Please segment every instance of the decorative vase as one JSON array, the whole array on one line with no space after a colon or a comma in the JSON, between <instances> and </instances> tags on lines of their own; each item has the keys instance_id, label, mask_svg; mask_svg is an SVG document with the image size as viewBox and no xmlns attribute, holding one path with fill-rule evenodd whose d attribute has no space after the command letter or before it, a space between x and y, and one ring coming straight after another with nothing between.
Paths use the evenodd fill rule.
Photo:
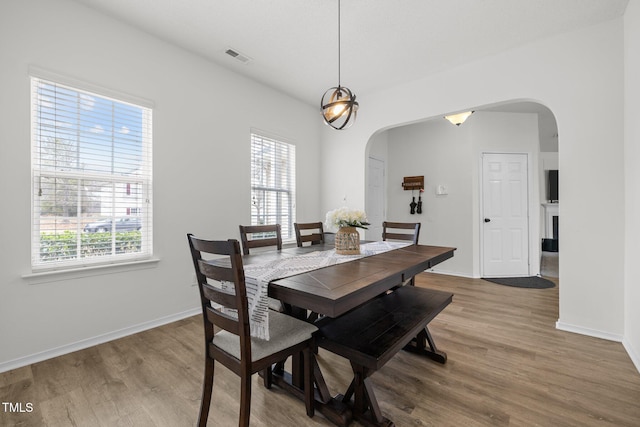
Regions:
<instances>
[{"instance_id":1,"label":"decorative vase","mask_svg":"<svg viewBox=\"0 0 640 427\"><path fill-rule=\"evenodd\" d=\"M335 236L335 250L337 254L346 255L353 255L360 254L360 236L356 228L357 227L341 227L337 232Z\"/></svg>"}]
</instances>

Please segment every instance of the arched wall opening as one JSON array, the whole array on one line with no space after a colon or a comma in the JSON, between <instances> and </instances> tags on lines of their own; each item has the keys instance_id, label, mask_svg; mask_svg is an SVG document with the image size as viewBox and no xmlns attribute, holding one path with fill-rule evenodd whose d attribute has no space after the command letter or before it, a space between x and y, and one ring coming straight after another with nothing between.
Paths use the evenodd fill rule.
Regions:
<instances>
[{"instance_id":1,"label":"arched wall opening","mask_svg":"<svg viewBox=\"0 0 640 427\"><path fill-rule=\"evenodd\" d=\"M554 114L540 102L527 100L514 100L473 108L475 112L465 123L457 127L443 119L443 115L428 118L424 120L385 128L377 132L369 139L365 152L365 208L373 224L366 234L366 239L380 239L380 228L377 224L384 220L422 223L420 243L458 247L454 258L436 267L434 271L468 277L481 277L483 270L482 262L481 167L481 153L526 153L528 158L529 186L529 231L529 275L537 275L541 272L542 239L546 237L546 221L545 204L548 200L546 171L559 169L558 148L558 128ZM425 182L424 192L404 190L401 184L404 176L424 176ZM422 214L411 214L409 205L414 198L422 198ZM383 166L382 185L372 185L381 179L374 168Z\"/></svg>"}]
</instances>

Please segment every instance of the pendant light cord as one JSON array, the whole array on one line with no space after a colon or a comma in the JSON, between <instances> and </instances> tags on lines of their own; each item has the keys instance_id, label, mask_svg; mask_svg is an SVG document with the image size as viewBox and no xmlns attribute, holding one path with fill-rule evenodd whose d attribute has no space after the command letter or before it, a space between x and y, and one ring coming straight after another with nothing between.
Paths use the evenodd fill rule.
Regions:
<instances>
[{"instance_id":1,"label":"pendant light cord","mask_svg":"<svg viewBox=\"0 0 640 427\"><path fill-rule=\"evenodd\" d=\"M340 0L338 0L338 87L342 86L341 85L340 77L341 73L341 30L340 32L341 23L340 8L341 10L340 4Z\"/></svg>"},{"instance_id":2,"label":"pendant light cord","mask_svg":"<svg viewBox=\"0 0 640 427\"><path fill-rule=\"evenodd\" d=\"M338 35L337 39L338 47L338 87L332 87L326 91L321 99L321 110L325 124L337 130L345 129L351 126L355 120L359 105L356 101L356 97L350 89L341 86L341 0L337 0L338 6Z\"/></svg>"}]
</instances>

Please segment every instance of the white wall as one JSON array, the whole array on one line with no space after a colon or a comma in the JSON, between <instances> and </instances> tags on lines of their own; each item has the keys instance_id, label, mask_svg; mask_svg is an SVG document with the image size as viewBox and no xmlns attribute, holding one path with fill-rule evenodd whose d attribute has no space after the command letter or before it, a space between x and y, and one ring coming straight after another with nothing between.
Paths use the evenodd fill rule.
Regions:
<instances>
[{"instance_id":1,"label":"white wall","mask_svg":"<svg viewBox=\"0 0 640 427\"><path fill-rule=\"evenodd\" d=\"M625 161L625 178L626 182L625 191L626 234L625 251L625 338L623 343L640 372L640 271L637 266L640 258L640 167L640 124L638 120L640 116L640 82L638 78L640 74L640 1L630 1L627 8L624 21L625 29Z\"/></svg>"},{"instance_id":2,"label":"white wall","mask_svg":"<svg viewBox=\"0 0 640 427\"><path fill-rule=\"evenodd\" d=\"M0 171L2 210L0 233L5 248L0 262L0 371L69 350L188 314L200 306L195 286L191 286L193 272L185 235L189 232L212 238L238 238L238 225L250 220L250 150L249 133L252 126L283 137L297 144L298 198L298 219L316 219L322 213L319 204L319 137L321 124L316 109L301 103L73 2L65 0L10 0L0 2ZM160 261L145 268L105 270L100 274L65 275L42 279L23 279L23 275L30 273L30 162L29 69L31 65L107 88L149 100L154 103L154 252Z\"/></svg>"},{"instance_id":3,"label":"white wall","mask_svg":"<svg viewBox=\"0 0 640 427\"><path fill-rule=\"evenodd\" d=\"M389 148L388 175L389 179L387 220L403 222L422 222L420 243L456 247L455 257L436 267L438 271L453 273L466 276L472 276L473 265L472 212L472 179L470 175L472 167L472 144L469 127L456 127L444 120L437 120L395 128L389 131ZM424 192L422 196L423 206L423 213L411 215L409 205L413 197L418 201L419 191L405 191L401 185L405 176L424 176L425 180ZM445 185L448 189L448 196L435 196L436 185Z\"/></svg>"},{"instance_id":4,"label":"white wall","mask_svg":"<svg viewBox=\"0 0 640 427\"><path fill-rule=\"evenodd\" d=\"M603 24L546 39L407 84L394 87L371 96L359 96L360 108L357 125L340 134L323 132L322 153L323 210L329 209L338 202L339 195L345 192L354 205L364 205L364 166L366 146L371 135L380 130L453 112L511 100L537 101L546 106L554 113L558 125L559 139L560 191L563 196L560 213L563 219L561 235L562 251L560 274L559 328L620 340L624 330L624 212L610 206L624 206L623 139L623 27L621 18ZM607 195L606 203L601 203L603 194ZM594 173L594 165L598 165L598 173Z\"/></svg>"},{"instance_id":5,"label":"white wall","mask_svg":"<svg viewBox=\"0 0 640 427\"><path fill-rule=\"evenodd\" d=\"M538 129L537 114L482 112L475 113L463 126L457 127L440 118L396 128L383 132L388 134L388 164L387 219L391 221L411 222L416 221L422 223L420 243L457 247L455 257L435 267L434 271L471 277L481 277L479 224L481 219L479 200L480 155L484 152L527 153L532 167L530 208L531 212L531 274L539 273L539 205L537 175L538 141ZM425 179L425 191L422 195L424 213L411 215L409 205L414 195L418 201L418 192L404 191L400 184L405 176L423 175ZM435 195L438 184L447 187L448 195Z\"/></svg>"},{"instance_id":6,"label":"white wall","mask_svg":"<svg viewBox=\"0 0 640 427\"><path fill-rule=\"evenodd\" d=\"M367 213L370 224L363 236L369 240L380 240L382 233L382 221L386 216L387 212L388 184L388 174L387 170L388 160L388 146L389 132L384 131L373 135L366 149L366 155L367 159L371 158L384 162L385 174L383 184L383 193L379 202L371 198L367 198L365 205L365 212ZM382 215L379 221L376 220L374 211L377 210ZM367 176L369 176L369 161L367 160L365 167ZM367 182L369 186L372 183L368 181ZM378 203L383 206L377 206ZM382 207L382 212L379 211Z\"/></svg>"},{"instance_id":7,"label":"white wall","mask_svg":"<svg viewBox=\"0 0 640 427\"><path fill-rule=\"evenodd\" d=\"M558 152L540 152L540 158L541 170L554 170L559 168ZM543 196L545 197L546 192Z\"/></svg>"}]
</instances>

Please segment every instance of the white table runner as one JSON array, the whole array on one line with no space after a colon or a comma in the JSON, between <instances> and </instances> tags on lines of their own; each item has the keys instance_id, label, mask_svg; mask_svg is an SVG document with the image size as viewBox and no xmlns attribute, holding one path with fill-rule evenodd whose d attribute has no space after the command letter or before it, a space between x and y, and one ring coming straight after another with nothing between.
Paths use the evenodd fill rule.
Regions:
<instances>
[{"instance_id":1,"label":"white table runner","mask_svg":"<svg viewBox=\"0 0 640 427\"><path fill-rule=\"evenodd\" d=\"M244 266L250 322L251 336L267 340L269 336L268 319L269 315L268 302L268 285L271 281L315 270L324 267L351 261L408 246L413 243L380 241L362 244L360 255L339 255L335 253L335 249L324 251L316 251L300 255L294 255L260 264L251 264Z\"/></svg>"}]
</instances>

